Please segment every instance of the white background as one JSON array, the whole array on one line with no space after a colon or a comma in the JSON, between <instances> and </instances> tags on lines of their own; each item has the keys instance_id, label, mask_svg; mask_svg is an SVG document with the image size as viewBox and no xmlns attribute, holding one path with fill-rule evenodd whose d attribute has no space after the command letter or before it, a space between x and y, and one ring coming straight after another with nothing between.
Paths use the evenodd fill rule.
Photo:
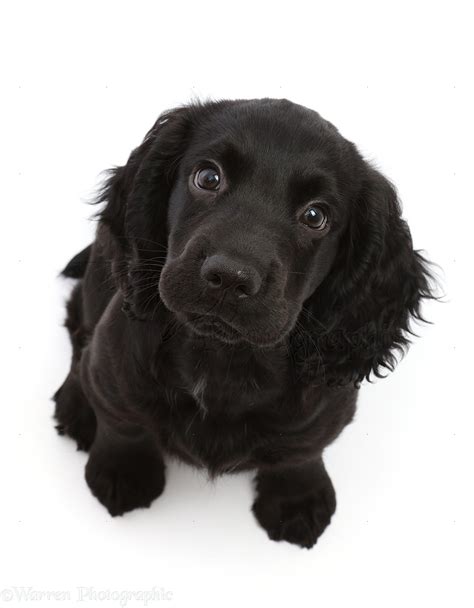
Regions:
<instances>
[{"instance_id":1,"label":"white background","mask_svg":"<svg viewBox=\"0 0 474 608\"><path fill-rule=\"evenodd\" d=\"M16 604L21 588L64 593L63 600L37 600L37 605L64 605L80 599L78 587L93 587L96 594L158 590L151 606L285 606L358 607L473 606L472 576L473 516L472 377L473 225L473 137L472 34L467 2L306 2L77 2L41 2L2 2L0 18L1 96L0 126L1 198L1 269L0 542L0 599ZM65 378L71 350L62 323L69 285L56 276L70 257L91 241L94 229L88 204L104 168L123 163L161 111L194 98L286 97L315 109L330 120L397 184L415 244L440 265L446 303L426 306L425 313L435 324L423 327L408 356L388 379L362 388L357 419L327 452L327 464L338 494L338 510L332 524L312 551L269 541L250 514L251 476L239 475L209 483L204 475L183 465L169 464L167 489L151 508L112 520L89 492L82 476L86 457L53 431L51 395ZM94 605L119 605L100 597ZM157 600L166 591L170 600Z\"/></svg>"}]
</instances>

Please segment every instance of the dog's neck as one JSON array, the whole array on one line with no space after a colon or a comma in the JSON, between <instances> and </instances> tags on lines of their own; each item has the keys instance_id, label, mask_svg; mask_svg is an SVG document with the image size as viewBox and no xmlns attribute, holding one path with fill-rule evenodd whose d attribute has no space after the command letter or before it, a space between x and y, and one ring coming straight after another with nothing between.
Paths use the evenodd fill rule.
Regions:
<instances>
[{"instance_id":1,"label":"dog's neck","mask_svg":"<svg viewBox=\"0 0 474 608\"><path fill-rule=\"evenodd\" d=\"M286 345L282 344L269 348L258 348L246 343L226 344L212 338L199 336L187 329L183 332L181 345L175 357L183 383L202 409L208 412L226 411L235 414L275 402L282 397L283 389L288 386L288 380L290 372Z\"/></svg>"}]
</instances>

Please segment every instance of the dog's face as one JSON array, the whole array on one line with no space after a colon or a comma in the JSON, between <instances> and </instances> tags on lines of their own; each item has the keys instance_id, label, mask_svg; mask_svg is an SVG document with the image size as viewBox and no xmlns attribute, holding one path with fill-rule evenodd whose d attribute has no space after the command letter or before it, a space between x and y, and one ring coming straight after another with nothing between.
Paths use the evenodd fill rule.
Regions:
<instances>
[{"instance_id":1,"label":"dog's face","mask_svg":"<svg viewBox=\"0 0 474 608\"><path fill-rule=\"evenodd\" d=\"M100 199L107 203L100 218L113 237L118 282L123 292L125 309L134 318L155 321L154 312L161 303L180 321L195 332L226 343L245 342L254 347L267 347L286 339L290 357L310 374L332 382L358 381L395 364L394 351L406 347L410 318L420 318L420 300L431 297L426 261L413 250L409 230L401 215L394 187L362 158L353 144L344 139L334 126L312 111L284 100L221 101L184 107L161 116L125 166L113 170Z\"/></svg>"},{"instance_id":2,"label":"dog's face","mask_svg":"<svg viewBox=\"0 0 474 608\"><path fill-rule=\"evenodd\" d=\"M180 162L168 206L168 253L159 284L161 297L166 306L195 331L227 342L246 341L258 346L271 345L283 339L294 327L305 301L312 295L330 270L336 255L340 235L346 225L350 203L346 184L354 181L356 156L352 148L333 127L314 113L289 103L269 104L262 103L242 108L239 104L209 115L197 126Z\"/></svg>"}]
</instances>

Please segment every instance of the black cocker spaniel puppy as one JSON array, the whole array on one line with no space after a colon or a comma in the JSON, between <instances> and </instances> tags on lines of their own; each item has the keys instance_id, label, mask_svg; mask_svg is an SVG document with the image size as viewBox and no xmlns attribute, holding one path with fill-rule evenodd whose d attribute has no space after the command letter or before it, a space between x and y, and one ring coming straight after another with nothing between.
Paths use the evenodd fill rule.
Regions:
<instances>
[{"instance_id":1,"label":"black cocker spaniel puppy","mask_svg":"<svg viewBox=\"0 0 474 608\"><path fill-rule=\"evenodd\" d=\"M315 112L285 100L264 99L211 102L183 107L162 114L124 166L112 169L99 198L102 206L95 242L71 260L62 274L78 279L68 303L66 324L74 347L70 374L55 395L58 431L75 439L79 448L90 451L85 477L92 492L113 516L149 504L162 493L165 481L163 454L171 454L215 474L256 469L256 496L252 511L272 540L284 540L306 547L313 546L330 521L336 507L335 492L323 462L323 451L353 418L360 381L394 368L398 353L407 347L411 318L421 319L421 299L433 297L427 261L414 249L393 186L361 157L355 146Z\"/></svg>"}]
</instances>

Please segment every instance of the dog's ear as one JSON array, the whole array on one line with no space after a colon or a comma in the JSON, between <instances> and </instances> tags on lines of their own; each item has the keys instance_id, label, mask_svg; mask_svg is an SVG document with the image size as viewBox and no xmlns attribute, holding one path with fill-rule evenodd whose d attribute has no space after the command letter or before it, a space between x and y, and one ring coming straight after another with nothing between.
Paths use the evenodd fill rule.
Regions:
<instances>
[{"instance_id":1,"label":"dog's ear","mask_svg":"<svg viewBox=\"0 0 474 608\"><path fill-rule=\"evenodd\" d=\"M144 227L149 234L156 226L150 227L149 219L155 220L166 211L168 198L179 158L187 144L192 120L192 109L188 107L181 107L163 113L148 132L140 146L133 150L126 164L111 169L107 179L97 198L96 203L104 203L104 207L98 214L100 221L107 226L120 247L127 249L132 245L131 240L146 237L139 231ZM147 212L151 212L151 219Z\"/></svg>"},{"instance_id":2,"label":"dog's ear","mask_svg":"<svg viewBox=\"0 0 474 608\"><path fill-rule=\"evenodd\" d=\"M112 168L96 202L105 204L98 216L101 224L109 234L112 247L112 270L124 294L124 310L135 318L145 319L149 316L145 312L143 303L150 300L150 294L157 291L157 283L161 269L157 267L165 260L167 248L167 218L168 200L180 159L187 147L192 130L193 119L199 110L198 106L186 106L165 112L159 117L142 142L131 154L126 165Z\"/></svg>"},{"instance_id":3,"label":"dog's ear","mask_svg":"<svg viewBox=\"0 0 474 608\"><path fill-rule=\"evenodd\" d=\"M393 369L397 361L397 353L403 353L409 342L411 319L421 320L421 303L424 298L432 299L432 278L427 262L419 252L413 250L411 235L407 224L401 217L401 211L394 186L376 170L368 166L363 184L351 207L351 215L346 233L342 235L335 263L328 277L305 304L302 315L303 322L313 344L312 355L301 358L303 374L318 378L327 383L359 383L373 374L380 377Z\"/></svg>"}]
</instances>

